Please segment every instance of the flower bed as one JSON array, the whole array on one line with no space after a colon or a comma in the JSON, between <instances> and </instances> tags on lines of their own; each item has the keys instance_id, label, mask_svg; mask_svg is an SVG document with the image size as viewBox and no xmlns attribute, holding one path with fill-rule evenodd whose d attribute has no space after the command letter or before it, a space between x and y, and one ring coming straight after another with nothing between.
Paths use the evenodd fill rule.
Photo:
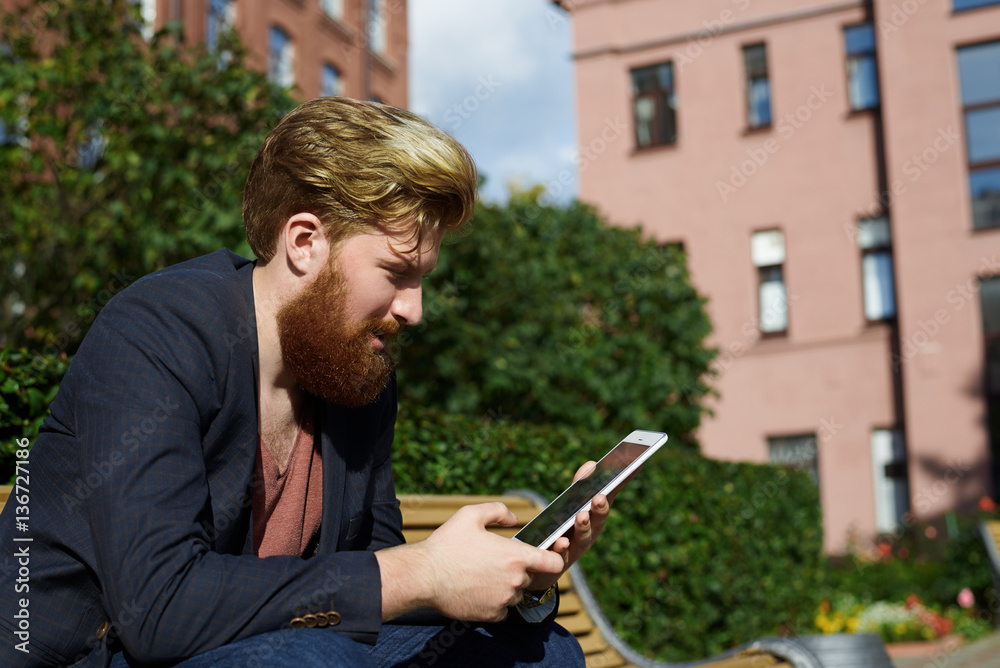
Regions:
<instances>
[{"instance_id":1,"label":"flower bed","mask_svg":"<svg viewBox=\"0 0 1000 668\"><path fill-rule=\"evenodd\" d=\"M877 633L887 644L955 638L974 640L990 632L993 625L998 602L989 598L992 582L984 547L978 533L976 518L951 515L929 522L908 522L906 531L882 537L867 549L854 551L845 557L830 559L827 565L824 598L814 620L816 630L822 633ZM980 504L982 513L994 513L997 506L986 497Z\"/></svg>"}]
</instances>

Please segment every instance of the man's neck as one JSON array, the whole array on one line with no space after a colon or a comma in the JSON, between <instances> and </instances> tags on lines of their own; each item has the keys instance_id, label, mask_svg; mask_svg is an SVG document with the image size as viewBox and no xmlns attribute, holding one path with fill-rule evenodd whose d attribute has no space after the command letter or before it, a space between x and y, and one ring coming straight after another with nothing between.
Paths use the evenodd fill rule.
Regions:
<instances>
[{"instance_id":1,"label":"man's neck","mask_svg":"<svg viewBox=\"0 0 1000 668\"><path fill-rule=\"evenodd\" d=\"M280 283L280 275L267 265L258 265L254 269L252 278L258 341L259 384L261 404L270 406L287 405L297 413L302 393L295 379L285 366L283 361L276 317L285 288Z\"/></svg>"}]
</instances>

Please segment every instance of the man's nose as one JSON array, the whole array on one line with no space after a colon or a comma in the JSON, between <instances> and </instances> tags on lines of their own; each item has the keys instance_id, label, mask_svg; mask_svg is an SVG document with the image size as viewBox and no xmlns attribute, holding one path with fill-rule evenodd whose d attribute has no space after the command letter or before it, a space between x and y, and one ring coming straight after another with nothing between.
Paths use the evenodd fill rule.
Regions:
<instances>
[{"instance_id":1,"label":"man's nose","mask_svg":"<svg viewBox=\"0 0 1000 668\"><path fill-rule=\"evenodd\" d=\"M422 318L422 286L418 283L416 286L403 288L398 291L393 304L393 316L404 325L412 326L418 324Z\"/></svg>"}]
</instances>

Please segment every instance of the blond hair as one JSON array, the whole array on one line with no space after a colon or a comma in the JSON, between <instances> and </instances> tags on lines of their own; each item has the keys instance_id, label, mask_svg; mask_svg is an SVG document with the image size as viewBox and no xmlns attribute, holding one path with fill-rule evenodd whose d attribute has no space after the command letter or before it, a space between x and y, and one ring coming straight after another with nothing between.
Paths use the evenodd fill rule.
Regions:
<instances>
[{"instance_id":1,"label":"blond hair","mask_svg":"<svg viewBox=\"0 0 1000 668\"><path fill-rule=\"evenodd\" d=\"M243 214L248 242L255 254L265 263L274 257L280 230L291 216L303 212L315 214L322 222L329 242L335 246L352 235L373 230L412 229L414 243L419 246L425 234L457 229L471 219L476 196L477 172L470 154L454 138L410 112L384 104L339 97L322 97L306 102L286 115L265 141L252 162L244 191Z\"/></svg>"}]
</instances>

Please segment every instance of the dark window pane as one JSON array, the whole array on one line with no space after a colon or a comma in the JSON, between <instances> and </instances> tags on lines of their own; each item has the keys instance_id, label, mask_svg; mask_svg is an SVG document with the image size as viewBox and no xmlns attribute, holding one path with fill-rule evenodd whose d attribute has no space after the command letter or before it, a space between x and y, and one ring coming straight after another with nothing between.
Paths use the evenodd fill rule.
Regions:
<instances>
[{"instance_id":1,"label":"dark window pane","mask_svg":"<svg viewBox=\"0 0 1000 668\"><path fill-rule=\"evenodd\" d=\"M987 358L986 389L988 394L995 397L1000 396L1000 341L992 340L987 343Z\"/></svg>"},{"instance_id":2,"label":"dark window pane","mask_svg":"<svg viewBox=\"0 0 1000 668\"><path fill-rule=\"evenodd\" d=\"M321 94L324 96L331 96L339 94L339 73L335 67L327 63L323 68L321 86Z\"/></svg>"},{"instance_id":3,"label":"dark window pane","mask_svg":"<svg viewBox=\"0 0 1000 668\"><path fill-rule=\"evenodd\" d=\"M982 228L1000 226L1000 168L987 169L971 171L969 176L974 224L974 228Z\"/></svg>"},{"instance_id":4,"label":"dark window pane","mask_svg":"<svg viewBox=\"0 0 1000 668\"><path fill-rule=\"evenodd\" d=\"M814 482L818 483L818 463L817 459L818 451L815 435L810 434L801 436L773 438L769 438L769 462L784 465L809 472Z\"/></svg>"},{"instance_id":5,"label":"dark window pane","mask_svg":"<svg viewBox=\"0 0 1000 668\"><path fill-rule=\"evenodd\" d=\"M849 102L852 109L857 110L870 109L878 106L879 102L877 72L875 56L860 56L850 58L847 62Z\"/></svg>"},{"instance_id":6,"label":"dark window pane","mask_svg":"<svg viewBox=\"0 0 1000 668\"><path fill-rule=\"evenodd\" d=\"M1000 106L992 108L966 112L966 123L968 154L970 163L976 163L1000 160Z\"/></svg>"},{"instance_id":7,"label":"dark window pane","mask_svg":"<svg viewBox=\"0 0 1000 668\"><path fill-rule=\"evenodd\" d=\"M961 83L962 103L966 106L983 102L1000 100L1000 41L965 47L958 49L958 63Z\"/></svg>"},{"instance_id":8,"label":"dark window pane","mask_svg":"<svg viewBox=\"0 0 1000 668\"><path fill-rule=\"evenodd\" d=\"M778 266L763 267L759 268L760 281L758 297L760 312L760 330L765 333L786 332L788 324L788 311L786 293L783 277L782 266Z\"/></svg>"},{"instance_id":9,"label":"dark window pane","mask_svg":"<svg viewBox=\"0 0 1000 668\"><path fill-rule=\"evenodd\" d=\"M766 46L763 44L751 45L753 46L743 47L746 73L748 78L763 77L767 77Z\"/></svg>"},{"instance_id":10,"label":"dark window pane","mask_svg":"<svg viewBox=\"0 0 1000 668\"><path fill-rule=\"evenodd\" d=\"M996 4L1000 4L1000 0L954 0L953 5L954 10L958 11L959 10L970 9L992 5Z\"/></svg>"},{"instance_id":11,"label":"dark window pane","mask_svg":"<svg viewBox=\"0 0 1000 668\"><path fill-rule=\"evenodd\" d=\"M669 62L632 70L633 94L633 111L637 146L642 147L674 143L676 139L675 100L672 88L672 66Z\"/></svg>"},{"instance_id":12,"label":"dark window pane","mask_svg":"<svg viewBox=\"0 0 1000 668\"><path fill-rule=\"evenodd\" d=\"M849 55L871 53L875 52L875 43L873 27L872 23L867 23L845 28L844 33L845 37L847 54Z\"/></svg>"},{"instance_id":13,"label":"dark window pane","mask_svg":"<svg viewBox=\"0 0 1000 668\"><path fill-rule=\"evenodd\" d=\"M1000 277L989 277L980 280L980 296L984 334L989 335L1000 334Z\"/></svg>"}]
</instances>

